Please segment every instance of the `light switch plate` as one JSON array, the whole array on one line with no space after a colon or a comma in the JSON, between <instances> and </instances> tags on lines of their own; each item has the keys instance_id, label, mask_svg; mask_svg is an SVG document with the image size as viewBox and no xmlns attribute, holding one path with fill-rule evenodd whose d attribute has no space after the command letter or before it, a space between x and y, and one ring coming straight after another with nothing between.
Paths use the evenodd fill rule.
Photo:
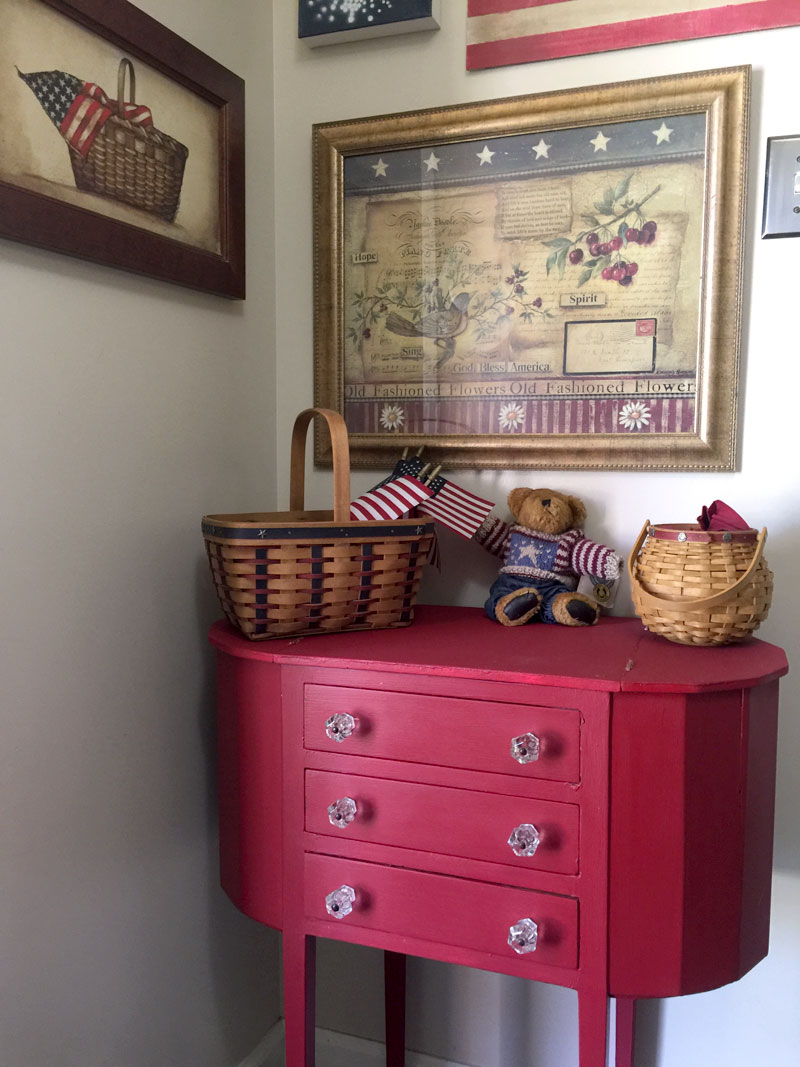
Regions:
<instances>
[{"instance_id":1,"label":"light switch plate","mask_svg":"<svg viewBox=\"0 0 800 1067\"><path fill-rule=\"evenodd\" d=\"M800 135L768 138L762 230L762 238L800 236Z\"/></svg>"}]
</instances>

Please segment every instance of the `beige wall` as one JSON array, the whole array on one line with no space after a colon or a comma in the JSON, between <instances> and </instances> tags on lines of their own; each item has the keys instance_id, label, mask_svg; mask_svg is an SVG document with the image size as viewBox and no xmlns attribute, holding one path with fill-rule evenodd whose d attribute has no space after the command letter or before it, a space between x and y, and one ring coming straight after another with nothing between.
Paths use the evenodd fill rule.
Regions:
<instances>
[{"instance_id":1,"label":"beige wall","mask_svg":"<svg viewBox=\"0 0 800 1067\"><path fill-rule=\"evenodd\" d=\"M627 552L644 521L691 521L702 505L720 496L770 534L767 556L778 577L774 606L761 635L785 646L793 663L799 647L793 600L800 592L794 561L800 512L800 477L795 464L798 385L797 297L798 241L759 240L766 136L797 132L795 77L800 28L689 42L467 74L464 60L466 0L444 0L441 31L309 50L296 36L294 3L275 5L277 356L279 496L286 495L290 418L312 398L310 124L607 82L751 63L754 70L750 179L746 231L742 446L741 472L726 475L560 472L466 472L458 478L467 487L501 503L516 484L550 485L584 497L589 508L588 533ZM793 1062L800 1037L795 1006L800 996L800 838L795 811L800 807L798 681L791 675L783 684L773 940L770 957L740 983L714 993L645 1006L646 1045L658 1067L703 1067L715 1061L733 1067ZM574 996L567 991L415 960L410 972L409 1025L411 1047L483 1067L563 1067L576 1060ZM320 970L321 1017L326 1026L381 1037L379 959L366 951L325 945ZM423 600L480 605L495 568L487 554L452 537L442 537L443 571L426 575ZM330 493L329 475L317 471L309 483L308 496L320 506ZM354 494L371 486L374 475L355 473ZM627 590L622 590L619 611L631 612Z\"/></svg>"},{"instance_id":2,"label":"beige wall","mask_svg":"<svg viewBox=\"0 0 800 1067\"><path fill-rule=\"evenodd\" d=\"M230 1067L249 1053L278 1015L276 937L240 915L218 889L213 764L213 661L204 633L218 613L203 560L199 520L205 511L271 506L274 490L274 409L271 108L271 12L257 0L221 5L213 0L139 0L148 12L246 79L248 94L248 301L235 303L4 241L0 242L3 551L0 656L0 911L2 915L0 1063L8 1067Z\"/></svg>"}]
</instances>

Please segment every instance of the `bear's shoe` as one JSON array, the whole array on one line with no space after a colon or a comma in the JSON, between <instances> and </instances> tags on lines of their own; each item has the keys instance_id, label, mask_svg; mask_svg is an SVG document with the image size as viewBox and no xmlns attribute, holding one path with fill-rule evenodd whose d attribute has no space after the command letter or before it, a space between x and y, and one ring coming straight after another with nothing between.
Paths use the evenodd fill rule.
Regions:
<instances>
[{"instance_id":1,"label":"bear's shoe","mask_svg":"<svg viewBox=\"0 0 800 1067\"><path fill-rule=\"evenodd\" d=\"M502 624L506 626L518 626L527 623L539 612L542 601L541 594L535 589L526 587L514 591L502 597L498 602L495 608L495 618Z\"/></svg>"},{"instance_id":2,"label":"bear's shoe","mask_svg":"<svg viewBox=\"0 0 800 1067\"><path fill-rule=\"evenodd\" d=\"M563 625L572 626L582 626L595 624L599 616L599 609L596 603L589 598L582 594L571 592L567 592L556 595L552 607L553 614L557 621Z\"/></svg>"}]
</instances>

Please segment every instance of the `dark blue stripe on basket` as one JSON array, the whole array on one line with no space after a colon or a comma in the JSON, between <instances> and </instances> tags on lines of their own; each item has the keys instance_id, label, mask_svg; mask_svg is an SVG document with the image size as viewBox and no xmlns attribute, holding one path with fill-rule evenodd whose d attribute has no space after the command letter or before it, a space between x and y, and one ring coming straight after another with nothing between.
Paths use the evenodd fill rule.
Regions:
<instances>
[{"instance_id":1,"label":"dark blue stripe on basket","mask_svg":"<svg viewBox=\"0 0 800 1067\"><path fill-rule=\"evenodd\" d=\"M350 526L342 527L327 526L323 527L302 526L294 527L262 527L250 529L205 523L201 526L204 535L234 541L273 540L289 540L293 541L316 540L328 541L341 538L374 541L397 536L421 536L433 531L433 523L399 526L401 525L356 523ZM257 554L257 558L266 558L266 550L258 549L257 553L264 552L263 557Z\"/></svg>"},{"instance_id":2,"label":"dark blue stripe on basket","mask_svg":"<svg viewBox=\"0 0 800 1067\"><path fill-rule=\"evenodd\" d=\"M322 554L323 550L321 545L311 546L311 560L312 558L311 571L312 576L311 583L312 592L311 595L311 605L319 605L322 597L323 575L323 565Z\"/></svg>"},{"instance_id":3,"label":"dark blue stripe on basket","mask_svg":"<svg viewBox=\"0 0 800 1067\"><path fill-rule=\"evenodd\" d=\"M356 613L356 621L362 621L369 607L369 602L373 584L373 555L374 545L365 543L362 547L361 576L361 589L359 593L358 599L361 604Z\"/></svg>"},{"instance_id":4,"label":"dark blue stripe on basket","mask_svg":"<svg viewBox=\"0 0 800 1067\"><path fill-rule=\"evenodd\" d=\"M414 569L416 565L420 547L419 542L414 542L409 547L409 564L411 568L407 573L406 580L409 591L403 601L403 608L401 614L402 621L409 621L413 615L413 598L410 591L412 587L410 584L413 580L414 574Z\"/></svg>"}]
</instances>

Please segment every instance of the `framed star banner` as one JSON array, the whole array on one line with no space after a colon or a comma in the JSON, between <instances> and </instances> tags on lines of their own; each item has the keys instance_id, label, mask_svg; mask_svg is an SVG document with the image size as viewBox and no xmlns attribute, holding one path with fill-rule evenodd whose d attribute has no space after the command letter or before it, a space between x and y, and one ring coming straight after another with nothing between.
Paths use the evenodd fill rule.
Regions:
<instances>
[{"instance_id":1,"label":"framed star banner","mask_svg":"<svg viewBox=\"0 0 800 1067\"><path fill-rule=\"evenodd\" d=\"M315 404L341 411L349 428L353 466L390 467L401 447L426 445L426 457L451 467L701 470L735 470L742 246L750 67L740 67L314 126L313 130L315 239ZM327 464L326 441L317 439L316 459Z\"/></svg>"},{"instance_id":2,"label":"framed star banner","mask_svg":"<svg viewBox=\"0 0 800 1067\"><path fill-rule=\"evenodd\" d=\"M439 29L440 0L298 0L298 35L310 47L346 42L368 38Z\"/></svg>"},{"instance_id":3,"label":"framed star banner","mask_svg":"<svg viewBox=\"0 0 800 1067\"><path fill-rule=\"evenodd\" d=\"M244 191L244 83L237 76L125 0L0 0L0 203L0 236L231 298L245 298Z\"/></svg>"},{"instance_id":4,"label":"framed star banner","mask_svg":"<svg viewBox=\"0 0 800 1067\"><path fill-rule=\"evenodd\" d=\"M612 5L603 0L468 0L467 43L467 69L479 69L624 49L632 47L791 26L800 24L800 0L616 0Z\"/></svg>"}]
</instances>

